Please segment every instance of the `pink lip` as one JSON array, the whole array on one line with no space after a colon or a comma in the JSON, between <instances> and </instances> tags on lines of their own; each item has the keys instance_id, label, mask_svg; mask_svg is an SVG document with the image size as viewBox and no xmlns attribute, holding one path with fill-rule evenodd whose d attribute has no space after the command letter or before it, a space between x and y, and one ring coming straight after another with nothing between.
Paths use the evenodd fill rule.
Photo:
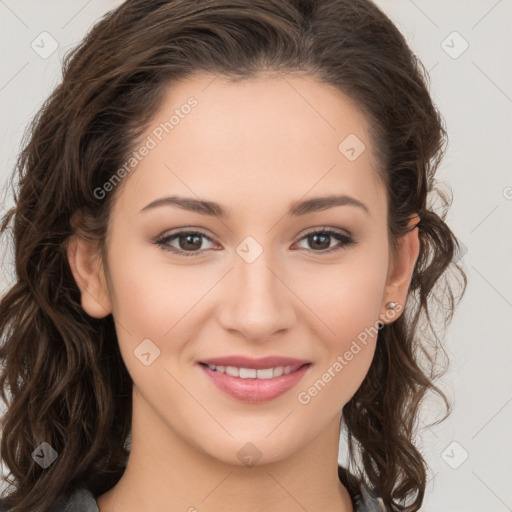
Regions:
<instances>
[{"instance_id":1,"label":"pink lip","mask_svg":"<svg viewBox=\"0 0 512 512\"><path fill-rule=\"evenodd\" d=\"M270 364L265 360L264 366L261 366L261 360L252 360L254 364L260 364L257 369L261 369L279 366L291 366L291 373L270 379L259 379L255 378L245 379L212 370L204 364L199 364L202 370L216 387L231 397L241 401L255 403L268 401L276 398L282 395L292 388L300 381L311 365L306 363L302 364L281 364L284 361L288 362L298 361L287 358L279 358L280 364ZM240 362L236 364L226 364L226 366L234 366L248 368L256 368ZM225 360L234 361L234 358L221 358L214 361ZM224 363L209 363L207 364L224 365Z\"/></svg>"},{"instance_id":2,"label":"pink lip","mask_svg":"<svg viewBox=\"0 0 512 512\"><path fill-rule=\"evenodd\" d=\"M295 358L276 356L269 356L262 358L252 358L244 356L238 356L228 356L206 359L198 361L202 363L218 366L232 366L253 369L262 369L273 368L281 366L301 366L310 362L306 360L300 360Z\"/></svg>"}]
</instances>

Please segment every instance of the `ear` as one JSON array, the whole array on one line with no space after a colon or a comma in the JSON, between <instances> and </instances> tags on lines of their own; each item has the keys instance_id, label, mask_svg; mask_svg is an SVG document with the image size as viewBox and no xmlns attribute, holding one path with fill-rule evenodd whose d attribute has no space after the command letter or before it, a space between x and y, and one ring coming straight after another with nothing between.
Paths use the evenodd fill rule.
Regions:
<instances>
[{"instance_id":1,"label":"ear","mask_svg":"<svg viewBox=\"0 0 512 512\"><path fill-rule=\"evenodd\" d=\"M398 240L395 256L390 262L388 270L388 274L381 309L386 313L381 313L381 317L380 321L384 323L390 323L398 318L403 311L405 304L416 261L418 257L420 248L419 233L417 226L420 220L419 216L415 215L410 220L408 224L409 231ZM395 303L396 307L392 309L387 309L386 305L391 302Z\"/></svg>"},{"instance_id":2,"label":"ear","mask_svg":"<svg viewBox=\"0 0 512 512\"><path fill-rule=\"evenodd\" d=\"M99 318L103 318L112 312L111 301L101 255L97 243L88 240L78 235L73 235L69 240L67 247L67 255L70 267L75 280L81 292L81 303L83 310L92 317Z\"/></svg>"}]
</instances>

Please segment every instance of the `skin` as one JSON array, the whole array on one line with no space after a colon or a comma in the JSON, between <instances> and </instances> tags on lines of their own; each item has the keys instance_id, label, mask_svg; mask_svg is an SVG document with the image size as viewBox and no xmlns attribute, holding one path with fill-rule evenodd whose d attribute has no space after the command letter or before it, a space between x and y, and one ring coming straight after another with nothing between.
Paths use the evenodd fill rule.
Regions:
<instances>
[{"instance_id":1,"label":"skin","mask_svg":"<svg viewBox=\"0 0 512 512\"><path fill-rule=\"evenodd\" d=\"M386 303L394 301L404 305L419 247L417 228L401 239L394 260L390 256L386 224L387 202L385 188L378 174L365 119L349 99L333 88L305 75L265 75L235 83L204 73L173 84L163 104L141 141L193 95L199 102L118 186L107 234L107 261L103 263L96 245L75 235L68 246L69 263L82 293L82 309L97 319L113 313L123 360L133 380L132 448L128 466L118 485L97 498L100 512L183 511L352 511L349 495L336 476L341 410L362 383L374 355L376 336L370 336L360 351L307 404L299 403L298 393L314 385L365 328L396 320L386 315ZM251 356L282 355L312 361L311 367L296 387L277 398L257 405L233 399L213 386L196 363L200 359L235 354ZM218 202L231 214L224 219L166 205L140 212L148 203L171 194ZM332 194L346 194L362 202L368 210L352 205L338 206L300 216L286 214L294 202ZM171 253L153 243L163 235L192 229L202 231L210 238L200 238L195 249L177 238L167 244L199 255L189 257ZM351 235L357 243L343 247L333 235L322 239L317 247L307 234L316 228L328 228ZM356 134L367 148L352 162L337 149L348 134ZM147 337L160 349L160 355L147 367L133 353ZM250 235L264 251L250 264L239 255L236 249ZM250 441L261 456L253 466L245 465L237 455ZM328 247L339 249L328 254L324 249Z\"/></svg>"}]
</instances>

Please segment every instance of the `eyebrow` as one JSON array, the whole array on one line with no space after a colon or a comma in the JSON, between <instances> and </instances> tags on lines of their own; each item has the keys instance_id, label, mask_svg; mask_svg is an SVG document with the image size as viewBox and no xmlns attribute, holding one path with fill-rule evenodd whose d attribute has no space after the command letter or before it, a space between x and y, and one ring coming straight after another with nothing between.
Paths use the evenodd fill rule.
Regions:
<instances>
[{"instance_id":1,"label":"eyebrow","mask_svg":"<svg viewBox=\"0 0 512 512\"><path fill-rule=\"evenodd\" d=\"M201 200L179 196L171 196L160 198L153 201L140 210L141 213L162 206L176 206L183 209L205 215L216 216L222 218L226 218L230 216L229 212L219 204L211 201ZM368 207L356 198L346 195L330 195L292 203L292 204L287 214L294 216L300 216L340 206L353 206L358 207L369 213Z\"/></svg>"}]
</instances>

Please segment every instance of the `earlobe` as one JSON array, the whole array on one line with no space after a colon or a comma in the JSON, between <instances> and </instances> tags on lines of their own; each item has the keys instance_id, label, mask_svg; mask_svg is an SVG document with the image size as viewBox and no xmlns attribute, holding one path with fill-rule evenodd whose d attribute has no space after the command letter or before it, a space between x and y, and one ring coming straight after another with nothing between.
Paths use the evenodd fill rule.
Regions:
<instances>
[{"instance_id":1,"label":"earlobe","mask_svg":"<svg viewBox=\"0 0 512 512\"><path fill-rule=\"evenodd\" d=\"M420 249L419 230L417 226L420 219L416 214L409 222L409 229L407 233L398 239L394 260L390 262L389 270L383 299L382 310L387 312L382 315L384 318L389 317L389 309L393 311L393 320L399 317L404 308L415 265L418 258ZM395 307L389 308L389 303L394 303ZM384 323L391 323L389 320Z\"/></svg>"},{"instance_id":2,"label":"earlobe","mask_svg":"<svg viewBox=\"0 0 512 512\"><path fill-rule=\"evenodd\" d=\"M111 302L102 260L96 244L74 234L70 239L67 246L67 255L69 264L76 283L80 290L81 294L81 304L84 311L92 317L97 318L103 318L112 312Z\"/></svg>"}]
</instances>

